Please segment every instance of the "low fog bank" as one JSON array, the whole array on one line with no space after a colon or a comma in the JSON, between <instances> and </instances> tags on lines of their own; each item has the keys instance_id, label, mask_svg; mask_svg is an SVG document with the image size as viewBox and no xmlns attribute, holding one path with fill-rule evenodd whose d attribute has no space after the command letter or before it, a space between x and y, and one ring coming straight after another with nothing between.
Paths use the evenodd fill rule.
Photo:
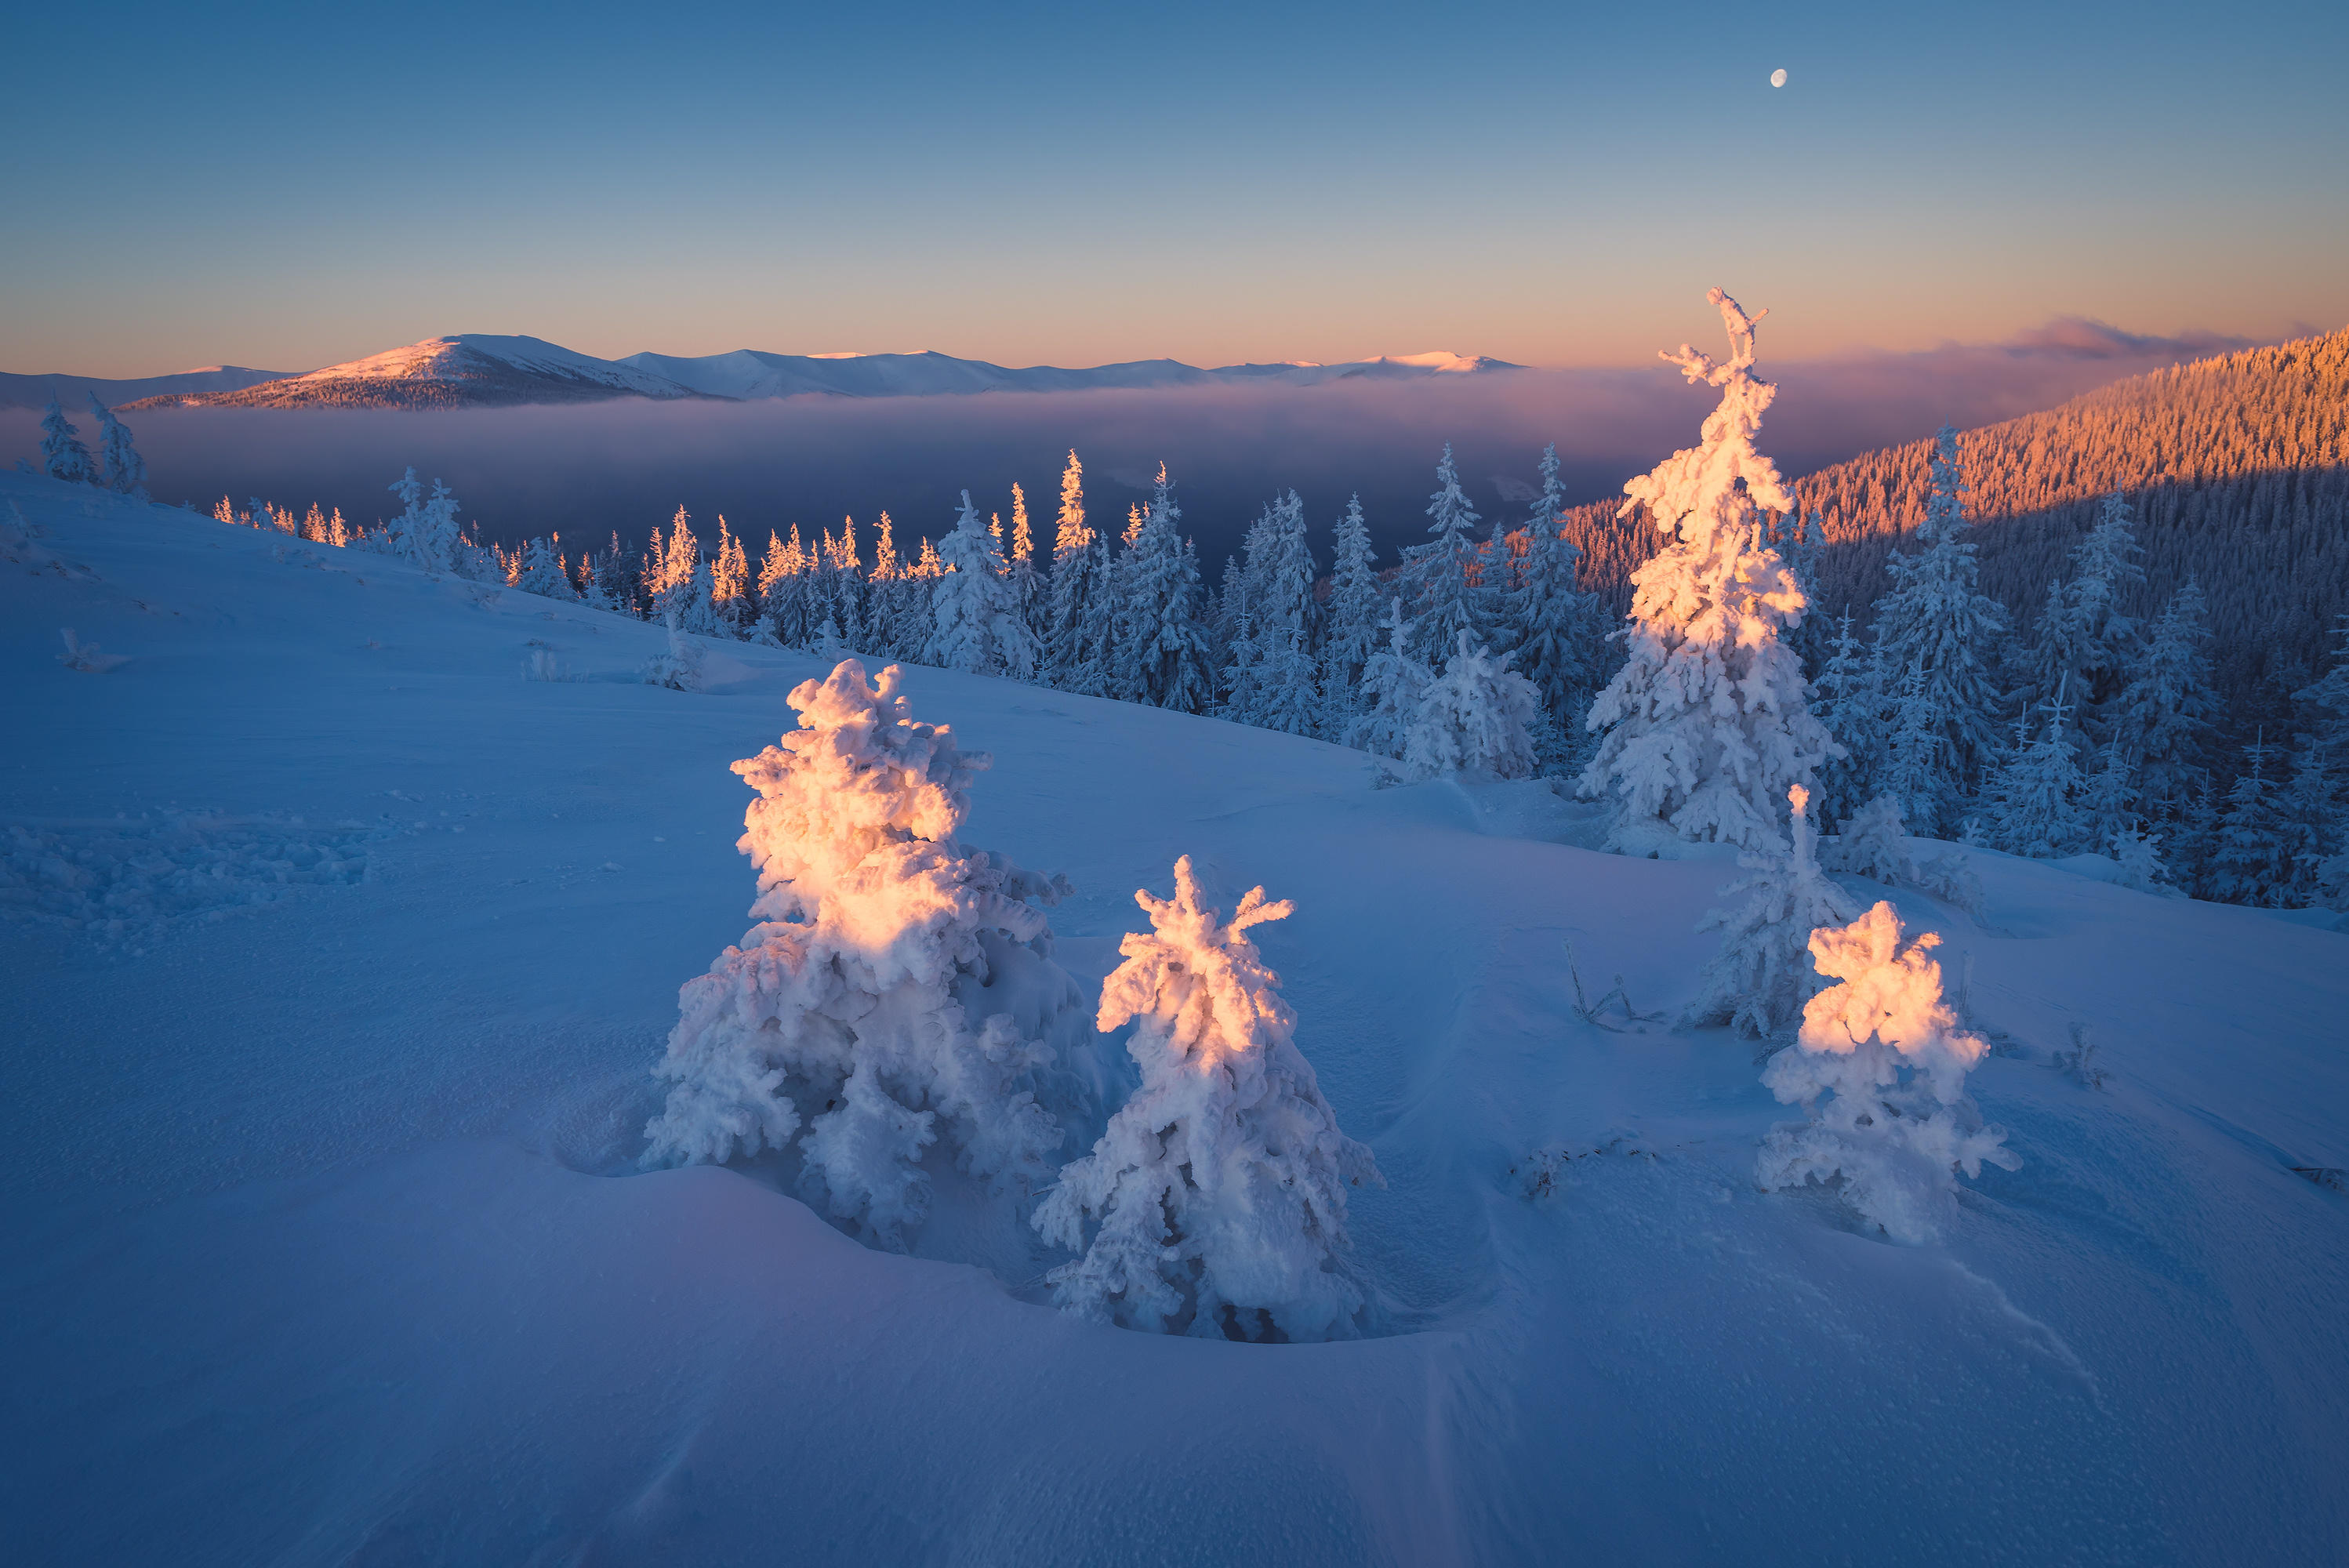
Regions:
<instances>
[{"instance_id":1,"label":"low fog bank","mask_svg":"<svg viewBox=\"0 0 2349 1568\"><path fill-rule=\"evenodd\" d=\"M1291 487L1302 493L1318 533L1360 491L1383 558L1419 534L1441 444L1454 442L1464 481L1487 518L1523 516L1543 443L1557 440L1571 500L1597 500L1695 437L1715 397L1661 363L1642 369L1508 372L1444 380L851 400L811 397L742 404L617 403L447 412L198 409L143 411L130 418L158 500L209 505L222 494L301 507L316 501L368 524L394 509L384 488L408 464L449 482L488 541L553 532L599 547L612 531L635 542L682 504L712 531L719 514L759 542L770 528L829 529L852 513L864 531L885 508L904 540L951 527L957 490L968 486L982 511L1009 511L1009 485L1022 483L1047 547L1061 463L1072 446L1084 460L1092 521L1119 524L1164 459L1211 577L1267 498ZM2089 323L2057 323L2010 343L1768 366L1782 387L1763 445L1791 476L1930 432L1946 421L1967 428L2050 406L2096 386L2234 344L2134 337ZM0 462L37 454L36 414L0 410Z\"/></svg>"}]
</instances>

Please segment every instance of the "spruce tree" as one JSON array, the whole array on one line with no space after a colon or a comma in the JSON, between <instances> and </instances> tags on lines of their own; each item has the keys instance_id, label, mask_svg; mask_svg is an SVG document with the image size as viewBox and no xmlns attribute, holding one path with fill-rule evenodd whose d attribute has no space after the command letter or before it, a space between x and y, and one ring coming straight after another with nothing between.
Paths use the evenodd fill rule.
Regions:
<instances>
[{"instance_id":1,"label":"spruce tree","mask_svg":"<svg viewBox=\"0 0 2349 1568\"><path fill-rule=\"evenodd\" d=\"M2204 748L2219 705L2212 688L2203 593L2191 576L2173 594L2155 622L2143 661L2120 700L2116 727L2118 740L2140 770L2140 790L2154 819L2175 818L2208 776Z\"/></svg>"},{"instance_id":2,"label":"spruce tree","mask_svg":"<svg viewBox=\"0 0 2349 1568\"><path fill-rule=\"evenodd\" d=\"M1545 484L1523 534L1526 548L1503 594L1500 634L1517 672L1532 682L1539 694L1544 716L1556 731L1569 735L1578 730L1591 694L1592 684L1585 655L1590 604L1576 587L1580 550L1561 536L1558 519L1565 508L1554 442L1545 448L1540 469ZM1505 548L1495 552L1495 562L1506 552Z\"/></svg>"},{"instance_id":3,"label":"spruce tree","mask_svg":"<svg viewBox=\"0 0 2349 1568\"><path fill-rule=\"evenodd\" d=\"M88 395L93 416L98 421L99 439L97 469L92 479L118 493L148 500L145 488L146 467L132 440L130 432L91 391Z\"/></svg>"},{"instance_id":4,"label":"spruce tree","mask_svg":"<svg viewBox=\"0 0 2349 1568\"><path fill-rule=\"evenodd\" d=\"M64 414L58 401L53 395L46 404L40 424L42 471L51 478L70 482L95 483L98 477L89 451Z\"/></svg>"},{"instance_id":5,"label":"spruce tree","mask_svg":"<svg viewBox=\"0 0 2349 1568\"><path fill-rule=\"evenodd\" d=\"M1320 655L1322 736L1340 742L1361 707L1360 687L1364 666L1380 642L1378 624L1385 604L1358 494L1336 524L1328 627Z\"/></svg>"},{"instance_id":6,"label":"spruce tree","mask_svg":"<svg viewBox=\"0 0 2349 1568\"><path fill-rule=\"evenodd\" d=\"M2245 766L2228 792L2213 840L2204 882L2209 897L2219 902L2260 905L2277 904L2292 876L2290 853L2273 781L2268 776L2269 748L2261 730L2245 750Z\"/></svg>"},{"instance_id":7,"label":"spruce tree","mask_svg":"<svg viewBox=\"0 0 2349 1568\"><path fill-rule=\"evenodd\" d=\"M1881 666L1873 650L1858 641L1850 610L1846 608L1816 683L1815 709L1830 737L1842 748L1842 755L1830 758L1818 770L1815 799L1818 822L1836 829L1878 793L1889 735Z\"/></svg>"},{"instance_id":8,"label":"spruce tree","mask_svg":"<svg viewBox=\"0 0 2349 1568\"><path fill-rule=\"evenodd\" d=\"M1481 575L1482 558L1473 532L1482 518L1473 509L1460 483L1450 443L1446 442L1436 469L1437 485L1428 507L1430 542L1403 551L1402 580L1413 609L1417 639L1413 656L1428 665L1447 659L1460 632L1466 631L1477 644L1490 643L1492 617Z\"/></svg>"},{"instance_id":9,"label":"spruce tree","mask_svg":"<svg viewBox=\"0 0 2349 1568\"><path fill-rule=\"evenodd\" d=\"M2082 802L2084 781L2078 765L2076 744L2068 722L2074 711L2064 701L2063 687L2044 710L2045 717L2037 736L2021 744L1996 772L1991 840L1994 847L2017 855L2045 859L2075 854L2086 847L2087 823Z\"/></svg>"},{"instance_id":10,"label":"spruce tree","mask_svg":"<svg viewBox=\"0 0 2349 1568\"><path fill-rule=\"evenodd\" d=\"M2032 693L2042 705L2060 688L2069 691L2083 733L2100 743L2119 718L2121 695L2137 673L2143 651L2139 628L2121 609L2123 596L2143 578L2129 503L2116 491L2102 501L2095 524L2070 556L2070 576L2052 590L2038 622L2030 673Z\"/></svg>"},{"instance_id":11,"label":"spruce tree","mask_svg":"<svg viewBox=\"0 0 2349 1568\"><path fill-rule=\"evenodd\" d=\"M1618 797L1619 811L1609 842L1619 849L1650 846L1656 834L1759 848L1777 842L1777 802L1839 749L1808 709L1809 695L1798 659L1781 639L1806 611L1801 590L1783 561L1759 544L1758 511L1794 511L1794 497L1753 440L1776 387L1754 376L1754 320L1717 287L1708 296L1720 308L1733 349L1721 365L1686 346L1663 356L1692 380L1721 388L1723 401L1704 424L1702 442L1626 484L1625 512L1644 502L1671 542L1635 573L1626 664L1594 703L1586 724L1602 737L1580 783L1584 795Z\"/></svg>"}]
</instances>

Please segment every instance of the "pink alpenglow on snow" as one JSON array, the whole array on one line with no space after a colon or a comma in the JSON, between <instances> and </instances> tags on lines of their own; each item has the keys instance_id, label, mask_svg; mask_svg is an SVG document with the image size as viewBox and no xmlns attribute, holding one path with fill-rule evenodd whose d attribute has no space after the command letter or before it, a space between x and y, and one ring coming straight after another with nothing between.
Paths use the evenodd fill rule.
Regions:
<instances>
[{"instance_id":1,"label":"pink alpenglow on snow","mask_svg":"<svg viewBox=\"0 0 2349 1568\"><path fill-rule=\"evenodd\" d=\"M1177 860L1174 899L1135 893L1154 929L1123 937L1123 963L1104 980L1097 1026L1105 1031L1136 1021L1129 1047L1143 1082L1088 1155L1069 1164L1032 1218L1040 1233L1083 1254L1050 1275L1060 1305L1096 1321L1198 1337L1297 1341L1352 1337L1361 1332L1367 1295L1345 1263L1348 1187L1382 1181L1369 1150L1343 1135L1293 1037L1296 1020L1246 931L1294 913L1290 902L1268 903L1261 886L1249 891L1229 919L1203 903L1188 856Z\"/></svg>"},{"instance_id":2,"label":"pink alpenglow on snow","mask_svg":"<svg viewBox=\"0 0 2349 1568\"><path fill-rule=\"evenodd\" d=\"M1015 1200L1047 1181L1063 1135L1058 1115L1090 1104L1061 1053L1089 1049L1077 986L1051 957L1051 932L1030 899L1057 903L1069 886L958 842L972 779L991 758L959 749L948 727L915 722L892 665L872 684L854 658L789 694L802 726L734 769L756 791L739 845L759 869L758 924L680 991L680 1017L655 1074L671 1086L664 1110L648 1124L645 1165L719 1162L770 1148L800 1153L802 1193L884 1247L900 1247L928 1213L938 1143L962 1171Z\"/></svg>"},{"instance_id":3,"label":"pink alpenglow on snow","mask_svg":"<svg viewBox=\"0 0 2349 1568\"><path fill-rule=\"evenodd\" d=\"M1754 374L1755 322L1718 287L1707 296L1720 308L1733 352L1720 365L1688 346L1662 355L1690 379L1722 388L1722 401L1702 425L1701 446L1678 451L1650 473L1627 481L1623 514L1644 501L1658 530L1676 537L1634 574L1626 663L1592 705L1586 726L1604 735L1580 781L1585 796L1614 795L1621 804L1609 847L1645 853L1667 840L1726 842L1754 850L1777 841L1776 802L1840 748L1811 714L1801 660L1781 638L1801 623L1807 603L1795 574L1777 553L1761 543L1761 513L1792 513L1795 500L1754 439L1777 388Z\"/></svg>"},{"instance_id":4,"label":"pink alpenglow on snow","mask_svg":"<svg viewBox=\"0 0 2349 1568\"><path fill-rule=\"evenodd\" d=\"M1914 1243L1931 1240L1954 1201L1956 1172L1975 1178L1984 1161L2012 1171L2023 1161L2003 1146L2003 1130L1985 1125L1964 1088L1965 1077L1989 1054L1988 1041L1963 1029L1943 998L1940 965L1930 954L1941 939L1929 931L1904 944L1900 921L1889 903L1881 902L1845 927L1815 930L1808 944L1819 972L1838 983L1810 999L1796 1046L1774 1056L1762 1078L1781 1103L1803 1103L1810 1119L1775 1129L1764 1141L1756 1172L1759 1185L1772 1191L1841 1177L1843 1200L1892 1240Z\"/></svg>"}]
</instances>

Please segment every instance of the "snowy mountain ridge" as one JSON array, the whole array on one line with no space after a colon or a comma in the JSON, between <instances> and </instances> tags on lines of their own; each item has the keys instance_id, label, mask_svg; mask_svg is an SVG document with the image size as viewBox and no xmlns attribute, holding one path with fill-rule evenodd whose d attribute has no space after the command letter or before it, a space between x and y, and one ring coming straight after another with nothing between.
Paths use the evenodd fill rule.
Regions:
<instances>
[{"instance_id":1,"label":"snowy mountain ridge","mask_svg":"<svg viewBox=\"0 0 2349 1568\"><path fill-rule=\"evenodd\" d=\"M451 407L581 401L612 397L760 399L812 395L862 398L1020 391L1058 392L1273 382L1302 386L1357 378L1390 379L1471 375L1521 368L1500 360L1440 351L1335 364L1296 362L1199 368L1168 358L1077 368L1007 366L936 353L833 353L796 355L745 349L698 357L645 352L606 361L529 336L460 333L427 340L301 375L218 387L174 385L125 402L128 407Z\"/></svg>"}]
</instances>

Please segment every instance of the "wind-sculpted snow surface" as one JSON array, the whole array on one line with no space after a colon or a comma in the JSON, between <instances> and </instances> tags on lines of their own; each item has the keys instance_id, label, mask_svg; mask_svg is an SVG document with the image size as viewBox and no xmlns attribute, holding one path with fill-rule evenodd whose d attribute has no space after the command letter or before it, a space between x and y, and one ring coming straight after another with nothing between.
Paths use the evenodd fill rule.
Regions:
<instances>
[{"instance_id":1,"label":"wind-sculpted snow surface","mask_svg":"<svg viewBox=\"0 0 2349 1568\"><path fill-rule=\"evenodd\" d=\"M1611 841L1619 849L1651 849L1659 836L1761 848L1776 840L1776 801L1839 749L1811 713L1800 659L1781 635L1799 624L1807 607L1797 577L1776 552L1760 544L1759 513L1792 511L1795 502L1770 460L1753 441L1776 388L1754 375L1754 322L1722 290L1713 289L1734 350L1721 365L1686 345L1665 356L1691 380L1721 387L1722 402L1703 424L1701 446L1678 451L1649 474L1627 481L1623 514L1645 502L1656 528L1674 540L1635 573L1625 665L1593 703L1586 726L1604 735L1581 779L1585 795L1617 795L1622 809Z\"/></svg>"},{"instance_id":2,"label":"wind-sculpted snow surface","mask_svg":"<svg viewBox=\"0 0 2349 1568\"><path fill-rule=\"evenodd\" d=\"M1068 887L957 842L972 779L990 759L957 749L949 729L914 722L893 665L869 686L861 663L843 660L823 682L805 681L789 695L802 727L733 769L758 791L739 845L759 869L758 925L680 992L680 1017L656 1075L671 1085L665 1109L647 1127L646 1165L715 1162L799 1143L804 1191L884 1245L897 1246L926 1216L931 1188L925 1150L942 1138L961 1168L998 1188L1027 1191L1046 1179L1063 1132L1038 1092L1069 1091L1075 1080L1046 1073L1057 1059L1052 1040L1080 1026L1076 986L1050 958L1050 931L1029 898L1056 902Z\"/></svg>"},{"instance_id":3,"label":"wind-sculpted snow surface","mask_svg":"<svg viewBox=\"0 0 2349 1568\"><path fill-rule=\"evenodd\" d=\"M1800 1102L1811 1112L1807 1122L1775 1128L1764 1141L1756 1170L1759 1185L1771 1191L1841 1178L1844 1201L1896 1242L1920 1243L1933 1238L1952 1202L1957 1171L1976 1178L1983 1162L2017 1171L2022 1160L2003 1146L2003 1130L1985 1124L1964 1089L1965 1076L1988 1055L1988 1041L1963 1029L1943 998L1940 964L1930 955L1941 938L1927 932L1904 944L1901 924L1890 903L1880 902L1846 927L1818 929L1808 944L1820 973L1839 983L1809 1000L1797 1044L1772 1057L1763 1080L1783 1104Z\"/></svg>"},{"instance_id":4,"label":"wind-sculpted snow surface","mask_svg":"<svg viewBox=\"0 0 2349 1568\"><path fill-rule=\"evenodd\" d=\"M1189 857L1177 860L1173 900L1136 892L1154 930L1123 938L1123 963L1104 982L1097 1025L1105 1031L1139 1020L1129 1045L1143 1082L1089 1155L1070 1164L1033 1216L1040 1232L1084 1255L1050 1274L1057 1302L1096 1321L1206 1338L1321 1340L1357 1335L1366 1295L1345 1262L1347 1188L1381 1181L1369 1150L1344 1136L1293 1037L1296 1020L1246 930L1293 913L1290 902L1267 903L1262 887L1250 890L1229 919L1202 902ZM1099 1224L1088 1246L1083 1237L1088 1220Z\"/></svg>"},{"instance_id":5,"label":"wind-sculpted snow surface","mask_svg":"<svg viewBox=\"0 0 2349 1568\"><path fill-rule=\"evenodd\" d=\"M108 941L151 941L174 921L222 917L233 911L274 902L299 886L343 886L359 882L367 873L367 841L390 830L351 822L315 827L294 819L246 818L174 810L157 819L103 822L23 822L8 824L0 847L0 914L54 921Z\"/></svg>"}]
</instances>

